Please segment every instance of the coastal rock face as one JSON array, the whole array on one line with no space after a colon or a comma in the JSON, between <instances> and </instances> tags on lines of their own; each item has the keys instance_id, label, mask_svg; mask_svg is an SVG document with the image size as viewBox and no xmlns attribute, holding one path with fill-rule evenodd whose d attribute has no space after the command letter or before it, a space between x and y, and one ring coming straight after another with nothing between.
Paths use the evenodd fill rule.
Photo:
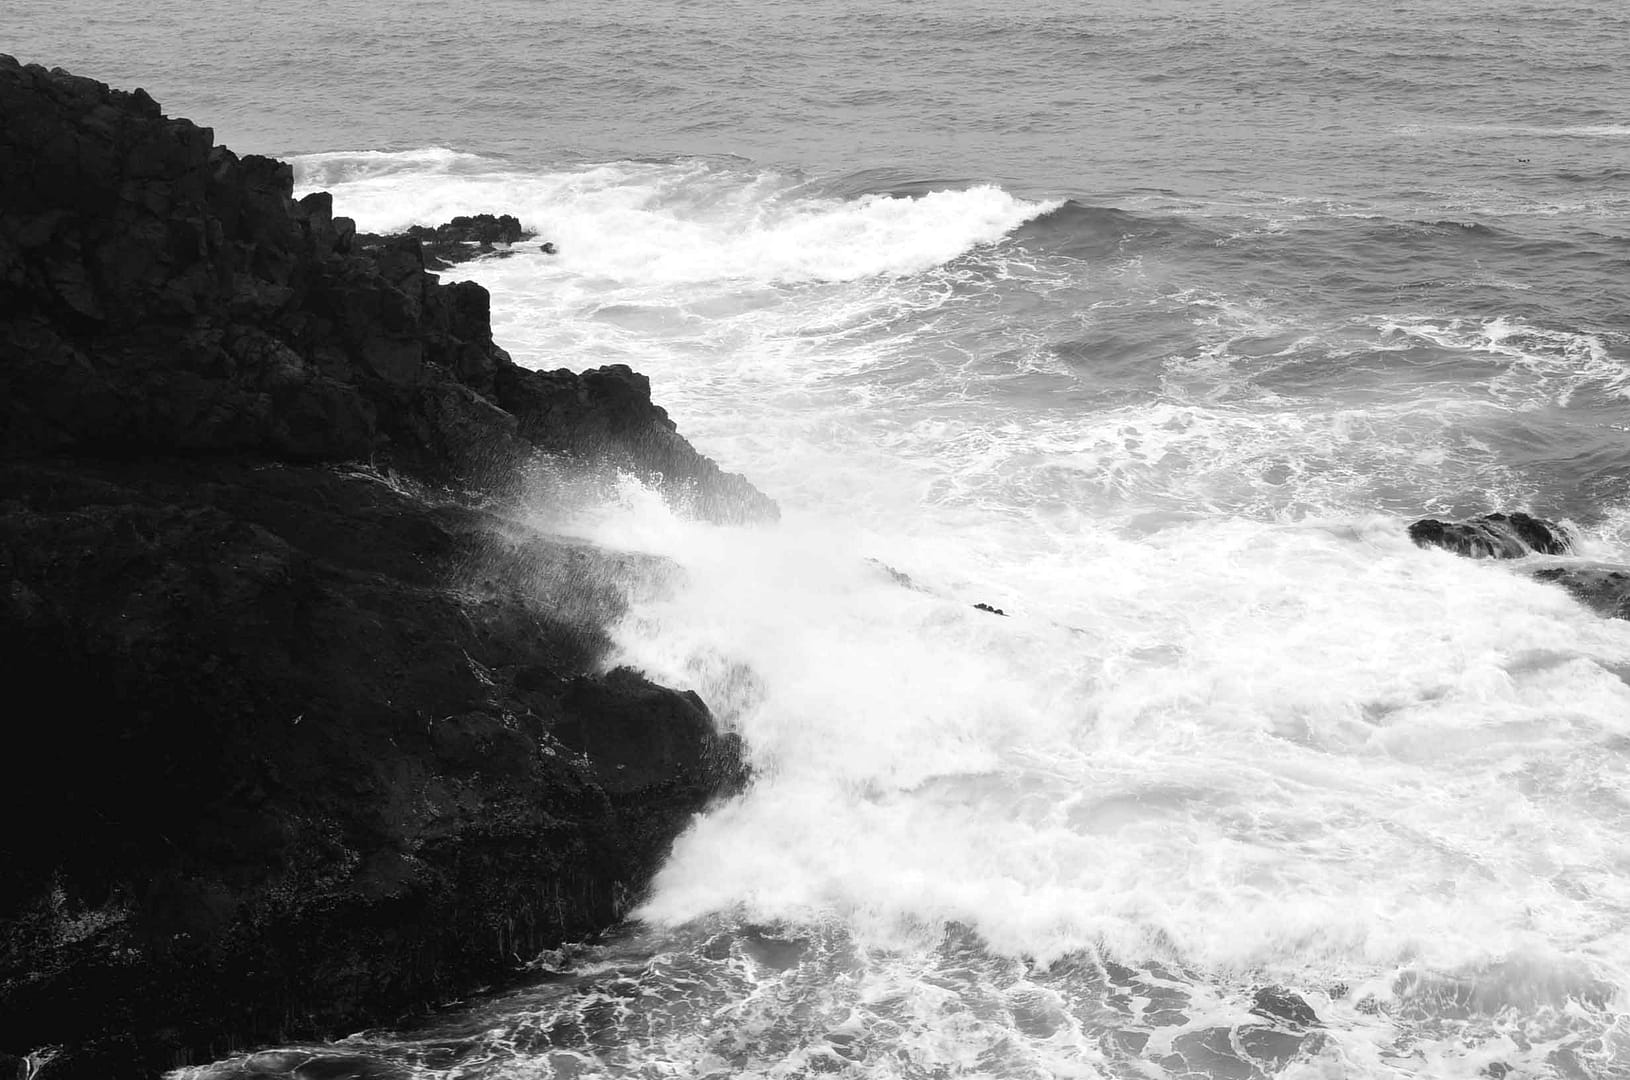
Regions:
<instances>
[{"instance_id":1,"label":"coastal rock face","mask_svg":"<svg viewBox=\"0 0 1630 1080\"><path fill-rule=\"evenodd\" d=\"M1520 512L1508 514L1494 513L1456 524L1432 519L1418 521L1409 526L1409 535L1418 545L1441 547L1457 554L1475 558L1515 559L1534 554L1562 555L1572 550L1571 539L1561 525Z\"/></svg>"},{"instance_id":2,"label":"coastal rock face","mask_svg":"<svg viewBox=\"0 0 1630 1080\"><path fill-rule=\"evenodd\" d=\"M531 532L501 509L544 461L604 463L641 473L694 513L722 522L773 518L774 503L692 450L628 368L533 374L492 343L485 289L437 282L412 236L365 251L323 194L294 201L287 165L214 147L208 130L164 117L150 98L0 57L0 503L0 626L15 733L0 819L0 1067L48 1045L59 1049L39 1078L137 1076L281 1039L321 1037L387 1021L502 977L541 947L603 930L625 912L691 815L745 781L736 738L718 733L704 703L620 669L603 674L604 628L633 589L662 587L673 567Z\"/></svg>"},{"instance_id":3,"label":"coastal rock face","mask_svg":"<svg viewBox=\"0 0 1630 1080\"><path fill-rule=\"evenodd\" d=\"M1590 564L1546 567L1534 571L1531 576L1538 580L1559 584L1577 599L1603 616L1630 620L1630 567Z\"/></svg>"},{"instance_id":4,"label":"coastal rock face","mask_svg":"<svg viewBox=\"0 0 1630 1080\"><path fill-rule=\"evenodd\" d=\"M355 226L334 213L326 192L294 200L292 170L284 163L215 146L210 130L163 116L150 97L0 59L0 251L0 351L0 445L8 452L262 454L287 461L363 460L463 484L503 484L534 449L624 467L658 483L698 515L726 522L774 519L776 506L737 475L727 474L686 444L641 377L619 365L584 374L522 370L491 340L488 293L476 283L441 284L427 271L419 239L399 236L367 253L354 252Z\"/></svg>"},{"instance_id":5,"label":"coastal rock face","mask_svg":"<svg viewBox=\"0 0 1630 1080\"><path fill-rule=\"evenodd\" d=\"M0 632L28 752L0 794L0 855L8 869L0 894L0 1048L99 1040L156 1066L288 1032L322 1032L460 992L551 943L600 931L620 917L689 815L742 780L735 737L717 735L703 703L623 671L589 674L603 646L600 626L623 602L600 553L529 536L480 510L417 496L367 474L229 461L126 465L58 459L6 465L0 531L8 588L0 604Z\"/></svg>"}]
</instances>

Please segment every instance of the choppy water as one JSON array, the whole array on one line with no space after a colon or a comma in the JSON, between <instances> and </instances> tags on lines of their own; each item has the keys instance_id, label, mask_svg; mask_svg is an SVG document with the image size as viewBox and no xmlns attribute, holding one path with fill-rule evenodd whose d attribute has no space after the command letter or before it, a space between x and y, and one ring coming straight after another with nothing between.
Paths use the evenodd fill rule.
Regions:
<instances>
[{"instance_id":1,"label":"choppy water","mask_svg":"<svg viewBox=\"0 0 1630 1080\"><path fill-rule=\"evenodd\" d=\"M551 525L678 560L685 580L637 606L617 632L619 659L702 694L746 740L759 780L682 838L636 923L607 945L546 958L534 989L474 1006L427 1032L359 1037L339 1049L379 1068L424 1077L1249 1077L1630 1076L1630 629L1506 568L1415 549L1402 534L1411 517L1524 508L1573 520L1591 557L1630 562L1630 20L1609 3L1117 3L653 3L637 9L543 2L387 5L99 3L86 10L11 0L4 49L151 92L241 149L296 155L299 180L375 231L482 210L514 212L561 248L463 268L493 291L496 338L525 364L633 364L696 444L782 502L777 528L723 529L679 521L644 490ZM1317 1024L1257 994L1277 985L1305 1000Z\"/></svg>"}]
</instances>

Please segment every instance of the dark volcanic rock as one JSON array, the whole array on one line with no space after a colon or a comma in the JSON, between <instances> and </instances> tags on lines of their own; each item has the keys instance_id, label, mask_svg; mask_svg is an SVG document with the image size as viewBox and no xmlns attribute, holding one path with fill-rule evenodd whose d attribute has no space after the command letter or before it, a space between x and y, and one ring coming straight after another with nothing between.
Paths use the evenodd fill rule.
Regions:
<instances>
[{"instance_id":1,"label":"dark volcanic rock","mask_svg":"<svg viewBox=\"0 0 1630 1080\"><path fill-rule=\"evenodd\" d=\"M1459 523L1448 523L1434 519L1419 520L1409 527L1409 536L1417 545L1441 547L1457 554L1477 558L1520 558L1534 553L1558 555L1571 551L1571 540L1566 530L1556 523L1518 512L1509 515L1496 513Z\"/></svg>"},{"instance_id":2,"label":"dark volcanic rock","mask_svg":"<svg viewBox=\"0 0 1630 1080\"><path fill-rule=\"evenodd\" d=\"M151 98L0 58L0 635L16 729L0 819L0 1065L44 1046L62 1047L40 1078L139 1076L276 1039L320 1037L387 1020L503 976L538 948L601 931L624 913L691 814L744 781L735 737L718 735L704 703L625 671L601 672L605 621L621 611L627 587L659 587L668 567L532 533L493 509L547 458L635 469L699 514L730 522L775 516L770 500L693 451L628 368L531 373L492 343L485 289L437 282L411 236L364 251L321 193L295 202L287 165L214 147L209 130L163 116Z\"/></svg>"},{"instance_id":3,"label":"dark volcanic rock","mask_svg":"<svg viewBox=\"0 0 1630 1080\"><path fill-rule=\"evenodd\" d=\"M483 213L472 216L457 216L447 223L437 226L411 226L404 233L384 236L373 234L358 234L354 246L363 251L378 250L403 236L421 242L426 266L433 270L443 269L453 264L481 257L510 255L509 245L537 235L523 227L514 216ZM545 253L553 254L552 245L544 245L552 249Z\"/></svg>"},{"instance_id":4,"label":"dark volcanic rock","mask_svg":"<svg viewBox=\"0 0 1630 1080\"><path fill-rule=\"evenodd\" d=\"M1544 567L1533 571L1531 576L1538 580L1559 584L1580 601L1600 614L1611 618L1630 619L1630 568L1595 564Z\"/></svg>"},{"instance_id":5,"label":"dark volcanic rock","mask_svg":"<svg viewBox=\"0 0 1630 1080\"><path fill-rule=\"evenodd\" d=\"M487 293L473 282L442 285L426 270L421 242L401 236L359 254L351 221L334 217L327 193L292 199L292 170L283 163L214 146L210 130L163 117L150 97L0 58L0 302L0 446L8 452L259 454L287 461L367 460L442 480L486 484L508 480L532 450L626 467L663 486L697 512L731 522L775 518L776 506L738 476L723 473L678 437L666 413L651 403L647 383L624 368L542 374L520 368L491 340ZM510 235L512 221L471 219L475 235Z\"/></svg>"},{"instance_id":6,"label":"dark volcanic rock","mask_svg":"<svg viewBox=\"0 0 1630 1080\"><path fill-rule=\"evenodd\" d=\"M1271 986L1258 989L1254 996L1251 1012L1265 1018L1279 1020L1292 1025L1302 1027L1319 1026L1319 1021L1315 1012L1301 996L1283 987Z\"/></svg>"},{"instance_id":7,"label":"dark volcanic rock","mask_svg":"<svg viewBox=\"0 0 1630 1080\"><path fill-rule=\"evenodd\" d=\"M495 216L487 212L471 216L456 216L448 223L434 227L414 226L407 233L425 241L450 241L468 243L498 243L511 244L536 235L524 229L515 217L507 214Z\"/></svg>"},{"instance_id":8,"label":"dark volcanic rock","mask_svg":"<svg viewBox=\"0 0 1630 1080\"><path fill-rule=\"evenodd\" d=\"M364 474L218 460L101 465L81 460L10 462L0 469L0 550L8 583L0 607L0 643L11 666L13 702L31 702L28 766L1 788L0 1048L102 1040L101 1054L136 1056L154 1067L286 1033L318 1033L393 1014L488 979L546 944L595 932L618 919L687 817L742 780L735 737L718 737L703 703L624 672L585 674L604 644L599 627L621 598L594 573L537 575L606 555L513 532L481 510L422 499Z\"/></svg>"},{"instance_id":9,"label":"dark volcanic rock","mask_svg":"<svg viewBox=\"0 0 1630 1080\"><path fill-rule=\"evenodd\" d=\"M1408 530L1412 539L1421 546L1438 546L1467 557L1515 559L1534 554L1565 555L1572 551L1573 541L1564 526L1519 512L1511 514L1491 514L1462 523L1445 523L1431 518L1413 523ZM1575 562L1564 565L1548 565L1525 571L1536 580L1559 584L1584 604L1606 617L1630 619L1630 567Z\"/></svg>"}]
</instances>

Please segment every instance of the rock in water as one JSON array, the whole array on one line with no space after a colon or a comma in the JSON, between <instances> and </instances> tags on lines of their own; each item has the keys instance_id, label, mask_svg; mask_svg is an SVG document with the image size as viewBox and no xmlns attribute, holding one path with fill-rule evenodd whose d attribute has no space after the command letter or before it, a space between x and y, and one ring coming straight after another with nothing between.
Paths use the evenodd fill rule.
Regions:
<instances>
[{"instance_id":1,"label":"rock in water","mask_svg":"<svg viewBox=\"0 0 1630 1080\"><path fill-rule=\"evenodd\" d=\"M1601 615L1613 618L1630 619L1630 567L1594 564L1544 567L1533 571L1531 576L1538 580L1559 584L1577 599Z\"/></svg>"},{"instance_id":2,"label":"rock in water","mask_svg":"<svg viewBox=\"0 0 1630 1080\"><path fill-rule=\"evenodd\" d=\"M1571 550L1572 542L1567 530L1557 523L1518 512L1510 514L1495 513L1458 523L1448 523L1433 518L1414 522L1409 528L1410 538L1420 546L1436 546L1467 557L1513 559L1536 553L1555 555L1565 554Z\"/></svg>"},{"instance_id":3,"label":"rock in water","mask_svg":"<svg viewBox=\"0 0 1630 1080\"><path fill-rule=\"evenodd\" d=\"M443 269L453 264L487 256L511 255L508 245L534 237L535 233L525 229L514 216L482 213L471 216L458 216L439 226L411 226L404 233L392 235L358 234L354 245L361 251L376 250L404 236L421 242L426 266L433 270ZM549 254L554 254L552 244L545 244Z\"/></svg>"},{"instance_id":4,"label":"rock in water","mask_svg":"<svg viewBox=\"0 0 1630 1080\"><path fill-rule=\"evenodd\" d=\"M1301 996L1283 987L1271 986L1261 988L1255 993L1251 1012L1262 1017L1281 1021L1297 1027L1315 1027L1320 1023L1314 1010Z\"/></svg>"},{"instance_id":5,"label":"rock in water","mask_svg":"<svg viewBox=\"0 0 1630 1080\"><path fill-rule=\"evenodd\" d=\"M493 342L484 288L437 282L412 236L364 251L325 193L294 201L288 165L215 146L209 130L165 117L150 97L0 57L0 638L17 735L0 809L0 1063L59 1046L38 1078L143 1076L262 1043L347 1033L497 980L538 949L598 932L622 916L692 814L745 781L736 738L718 734L704 703L624 671L596 674L623 592L603 582L628 572L659 581L663 569L526 531L490 508L540 456L632 468L691 511L719 522L773 519L775 504L691 449L629 368L537 373L521 369Z\"/></svg>"},{"instance_id":6,"label":"rock in water","mask_svg":"<svg viewBox=\"0 0 1630 1080\"><path fill-rule=\"evenodd\" d=\"M1461 523L1447 523L1432 519L1415 522L1409 528L1410 537L1420 546L1437 546L1467 557L1514 559L1534 554L1567 555L1573 550L1572 537L1560 524L1519 512L1511 514L1491 514ZM1534 567L1525 571L1536 580L1557 583L1587 606L1605 617L1630 619L1630 567L1590 563Z\"/></svg>"},{"instance_id":7,"label":"rock in water","mask_svg":"<svg viewBox=\"0 0 1630 1080\"><path fill-rule=\"evenodd\" d=\"M151 98L0 57L0 279L0 445L7 453L248 454L308 462L366 460L443 481L490 486L514 482L518 466L539 448L556 456L609 463L647 478L692 512L721 521L771 520L778 515L774 503L691 448L649 396L648 382L621 366L579 374L523 370L492 341L487 290L469 281L444 286L426 269L421 242L401 236L365 253L355 250L355 224L334 215L326 192L294 200L292 170L284 163L215 146L210 130L163 116ZM508 235L514 218L469 229Z\"/></svg>"}]
</instances>

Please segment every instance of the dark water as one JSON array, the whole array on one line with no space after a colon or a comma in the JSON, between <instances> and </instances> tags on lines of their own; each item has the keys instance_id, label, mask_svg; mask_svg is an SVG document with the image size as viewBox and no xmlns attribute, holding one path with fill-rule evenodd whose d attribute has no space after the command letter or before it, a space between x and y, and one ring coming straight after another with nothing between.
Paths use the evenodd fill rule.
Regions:
<instances>
[{"instance_id":1,"label":"dark water","mask_svg":"<svg viewBox=\"0 0 1630 1080\"><path fill-rule=\"evenodd\" d=\"M0 17L0 48L150 93L240 150L294 155L301 187L333 189L338 209L374 230L507 210L560 245L461 270L493 290L496 338L524 364L634 364L694 442L781 500L779 528L724 531L681 521L632 481L608 506L526 509L537 524L675 558L687 572L671 594L641 598L617 632L617 659L701 693L754 756L755 788L695 823L632 924L606 944L542 958L531 990L456 1010L433 1028L198 1070L225 1079L327 1053L394 1077L1630 1076L1630 624L1602 620L1514 572L1415 549L1402 534L1412 516L1523 508L1572 520L1589 558L1630 562L1630 15L1610 4L1284 2L647 4L636 9L513 0L483 5L12 3Z\"/></svg>"}]
</instances>

